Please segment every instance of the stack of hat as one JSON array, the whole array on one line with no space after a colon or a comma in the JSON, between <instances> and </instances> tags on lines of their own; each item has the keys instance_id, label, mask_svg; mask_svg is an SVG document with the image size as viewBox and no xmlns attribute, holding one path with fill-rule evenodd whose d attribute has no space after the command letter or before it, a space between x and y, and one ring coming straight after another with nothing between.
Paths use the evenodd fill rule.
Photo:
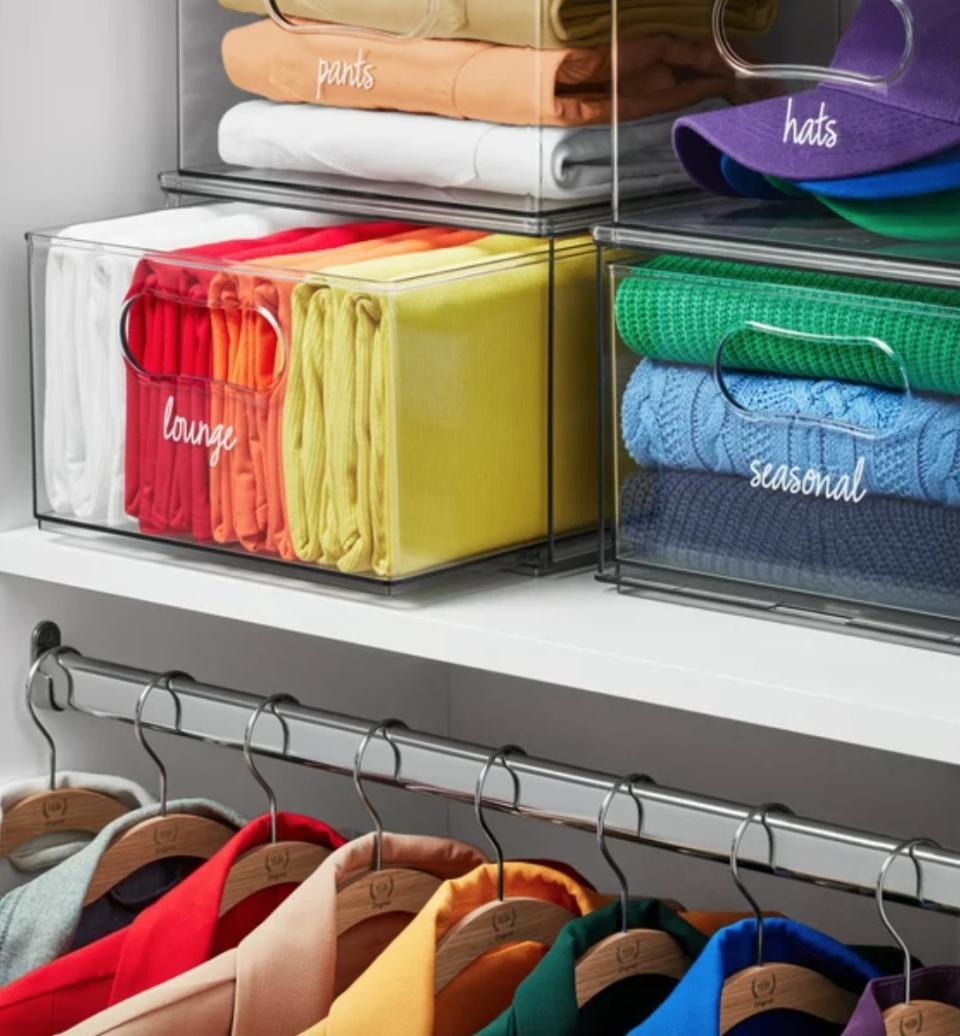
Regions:
<instances>
[{"instance_id":1,"label":"stack of hat","mask_svg":"<svg viewBox=\"0 0 960 1036\"><path fill-rule=\"evenodd\" d=\"M921 241L960 241L960 20L954 0L909 0L913 24L912 57L903 73L886 87L831 84L786 97L679 118L674 129L674 147L688 174L700 185L718 194L778 200L808 197L860 227L886 236ZM882 78L901 64L905 45L905 18L890 0L863 0L835 56L833 68Z\"/></svg>"}]
</instances>

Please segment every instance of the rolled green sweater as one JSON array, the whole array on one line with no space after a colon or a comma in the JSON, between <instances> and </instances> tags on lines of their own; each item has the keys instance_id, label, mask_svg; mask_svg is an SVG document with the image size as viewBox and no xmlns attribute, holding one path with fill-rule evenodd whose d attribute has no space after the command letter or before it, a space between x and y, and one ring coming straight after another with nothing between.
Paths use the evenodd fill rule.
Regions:
<instances>
[{"instance_id":1,"label":"rolled green sweater","mask_svg":"<svg viewBox=\"0 0 960 1036\"><path fill-rule=\"evenodd\" d=\"M960 290L681 256L662 256L631 271L618 287L616 298L617 325L625 345L645 357L699 365L713 365L724 339L722 367L805 377L834 379L892 387L903 387L902 367L873 343L878 339L898 355L913 390L960 394ZM750 322L781 330L782 334L750 328Z\"/></svg>"}]
</instances>

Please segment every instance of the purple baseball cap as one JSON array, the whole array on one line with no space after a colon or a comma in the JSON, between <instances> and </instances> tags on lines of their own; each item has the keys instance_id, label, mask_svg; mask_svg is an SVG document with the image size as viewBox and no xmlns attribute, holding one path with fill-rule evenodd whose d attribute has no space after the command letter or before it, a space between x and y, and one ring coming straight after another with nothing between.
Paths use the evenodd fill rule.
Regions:
<instances>
[{"instance_id":1,"label":"purple baseball cap","mask_svg":"<svg viewBox=\"0 0 960 1036\"><path fill-rule=\"evenodd\" d=\"M910 0L915 32L913 59L901 77L884 89L852 85L824 85L794 95L680 118L674 126L674 147L688 174L702 186L719 194L737 195L723 176L721 161L724 154L756 172L798 182L853 177L914 163L960 144L960 11L955 0ZM905 31L901 15L889 0L863 0L835 55L832 67L879 76L897 67L903 52Z\"/></svg>"}]
</instances>

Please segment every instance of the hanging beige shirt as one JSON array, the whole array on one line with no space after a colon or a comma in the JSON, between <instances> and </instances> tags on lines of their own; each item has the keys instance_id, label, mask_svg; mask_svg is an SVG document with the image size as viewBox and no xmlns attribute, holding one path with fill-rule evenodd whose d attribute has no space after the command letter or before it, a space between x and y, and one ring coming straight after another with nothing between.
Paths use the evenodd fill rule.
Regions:
<instances>
[{"instance_id":1,"label":"hanging beige shirt","mask_svg":"<svg viewBox=\"0 0 960 1036\"><path fill-rule=\"evenodd\" d=\"M337 939L336 926L336 889L345 881L371 869L374 839L369 834L340 848L257 929L235 949L186 974L113 1007L69 1031L65 1036L165 1036L172 1034L214 1036L295 1036L327 1014L336 997L353 983L407 925L409 917L394 913L369 919ZM383 838L383 866L424 870L444 880L460 877L485 861L480 851L468 845L446 839L385 834Z\"/></svg>"},{"instance_id":2,"label":"hanging beige shirt","mask_svg":"<svg viewBox=\"0 0 960 1036\"><path fill-rule=\"evenodd\" d=\"M423 38L472 39L543 49L570 46L588 46L610 42L612 14L610 0L281 0L280 7L287 15ZM705 37L712 36L711 19L713 0L620 0L620 34L632 36L663 32L679 35ZM777 15L778 0L731 0L726 18L730 33L762 34L770 29ZM219 0L223 6L231 10L261 14L268 13L265 0Z\"/></svg>"}]
</instances>

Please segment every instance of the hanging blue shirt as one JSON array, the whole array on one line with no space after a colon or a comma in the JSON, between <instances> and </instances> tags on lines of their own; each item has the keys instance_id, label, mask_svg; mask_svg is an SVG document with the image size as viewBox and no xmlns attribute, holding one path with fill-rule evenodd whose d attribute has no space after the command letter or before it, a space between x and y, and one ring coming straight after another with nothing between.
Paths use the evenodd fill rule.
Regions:
<instances>
[{"instance_id":1,"label":"hanging blue shirt","mask_svg":"<svg viewBox=\"0 0 960 1036\"><path fill-rule=\"evenodd\" d=\"M647 1020L631 1032L629 1036L719 1036L720 1003L724 980L755 964L756 921L748 920L722 930L713 937L670 996ZM851 992L861 993L868 982L878 976L878 970L852 950L815 930L789 920L776 918L764 923L764 956L767 963L786 963L811 968ZM734 1027L729 1036L840 1036L844 1028L792 1011L778 1010L774 1007Z\"/></svg>"}]
</instances>

